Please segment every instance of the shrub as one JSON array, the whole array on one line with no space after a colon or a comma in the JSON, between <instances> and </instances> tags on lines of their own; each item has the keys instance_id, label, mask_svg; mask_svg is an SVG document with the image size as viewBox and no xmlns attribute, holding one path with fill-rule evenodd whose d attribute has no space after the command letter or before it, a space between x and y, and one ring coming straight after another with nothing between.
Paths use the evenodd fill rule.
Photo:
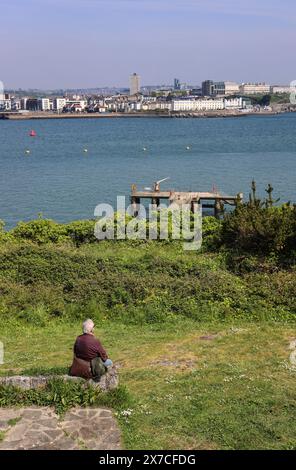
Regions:
<instances>
[{"instance_id":1,"label":"shrub","mask_svg":"<svg viewBox=\"0 0 296 470\"><path fill-rule=\"evenodd\" d=\"M221 242L230 248L243 253L257 254L266 256L274 253L283 257L291 257L290 262L293 263L293 250L296 244L296 206L292 206L288 204L278 207L263 207L248 203L239 205L232 213L226 215L222 223L221 236Z\"/></svg>"},{"instance_id":2,"label":"shrub","mask_svg":"<svg viewBox=\"0 0 296 470\"><path fill-rule=\"evenodd\" d=\"M24 320L28 323L35 326L45 326L48 320L48 309L42 304L39 305L30 307L26 310L22 311L19 315L19 318Z\"/></svg>"},{"instance_id":3,"label":"shrub","mask_svg":"<svg viewBox=\"0 0 296 470\"><path fill-rule=\"evenodd\" d=\"M65 226L57 223L51 220L45 219L40 219L27 222L19 222L15 228L10 233L17 239L23 239L32 241L39 244L43 244L51 242L55 243L66 242L66 234L67 234Z\"/></svg>"},{"instance_id":4,"label":"shrub","mask_svg":"<svg viewBox=\"0 0 296 470\"><path fill-rule=\"evenodd\" d=\"M67 235L73 242L77 246L84 244L93 243L98 241L95 236L94 233L95 221L91 220L84 220L80 221L75 221L71 223L65 225L65 232Z\"/></svg>"},{"instance_id":5,"label":"shrub","mask_svg":"<svg viewBox=\"0 0 296 470\"><path fill-rule=\"evenodd\" d=\"M13 237L11 233L4 230L5 224L0 218L0 243L11 241L13 241Z\"/></svg>"},{"instance_id":6,"label":"shrub","mask_svg":"<svg viewBox=\"0 0 296 470\"><path fill-rule=\"evenodd\" d=\"M220 241L222 222L216 218L212 216L206 216L208 217L203 217L202 222L202 229L203 247L207 249L214 249L218 246Z\"/></svg>"},{"instance_id":7,"label":"shrub","mask_svg":"<svg viewBox=\"0 0 296 470\"><path fill-rule=\"evenodd\" d=\"M39 282L43 282L46 284L60 284L64 286L70 286L82 278L89 278L97 272L96 262L93 258L63 249L57 249L51 246L41 247L28 244L29 245L17 245L7 250L0 253L0 274L6 278L26 284L33 284Z\"/></svg>"}]
</instances>

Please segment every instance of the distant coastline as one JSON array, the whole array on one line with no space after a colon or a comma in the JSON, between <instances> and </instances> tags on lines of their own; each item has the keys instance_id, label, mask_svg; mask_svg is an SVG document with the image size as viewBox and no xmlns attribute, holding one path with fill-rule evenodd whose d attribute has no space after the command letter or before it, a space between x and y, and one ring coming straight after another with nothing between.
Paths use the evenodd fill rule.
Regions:
<instances>
[{"instance_id":1,"label":"distant coastline","mask_svg":"<svg viewBox=\"0 0 296 470\"><path fill-rule=\"evenodd\" d=\"M219 111L197 112L183 112L167 113L163 112L121 113L63 113L59 114L43 112L15 113L9 112L0 113L0 120L28 120L51 119L89 119L112 118L219 118L235 117L257 116L268 116L282 114L292 112L296 112L296 109L290 109L288 110L266 110L245 112L233 111L227 111L223 110Z\"/></svg>"}]
</instances>

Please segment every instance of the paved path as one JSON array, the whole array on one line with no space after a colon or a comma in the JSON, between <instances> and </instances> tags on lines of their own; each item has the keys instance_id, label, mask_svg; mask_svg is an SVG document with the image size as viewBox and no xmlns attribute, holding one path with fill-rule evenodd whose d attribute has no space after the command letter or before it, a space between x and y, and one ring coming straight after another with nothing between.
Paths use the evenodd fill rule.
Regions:
<instances>
[{"instance_id":1,"label":"paved path","mask_svg":"<svg viewBox=\"0 0 296 470\"><path fill-rule=\"evenodd\" d=\"M74 408L67 412L61 420L51 407L31 407L17 409L0 408L0 433L4 432L4 437L0 444L0 450L34 449L43 450L77 450L81 449L104 450L118 450L121 448L120 437L120 432L116 422L110 410L99 408Z\"/></svg>"}]
</instances>

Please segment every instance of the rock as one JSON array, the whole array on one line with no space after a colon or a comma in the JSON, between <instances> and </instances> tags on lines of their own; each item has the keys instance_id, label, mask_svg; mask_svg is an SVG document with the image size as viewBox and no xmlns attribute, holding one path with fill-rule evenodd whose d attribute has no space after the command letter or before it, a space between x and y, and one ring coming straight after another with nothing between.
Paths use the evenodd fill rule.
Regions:
<instances>
[{"instance_id":1,"label":"rock","mask_svg":"<svg viewBox=\"0 0 296 470\"><path fill-rule=\"evenodd\" d=\"M112 390L118 387L119 382L119 378L116 365L108 368L106 374L102 376L99 382L95 382L93 379L87 380L79 377L75 377L67 375L57 376L58 375L44 376L20 376L0 377L0 385L12 386L27 390L30 389L34 389L42 387L45 387L47 383L53 379L61 379L67 382L80 382L86 386L92 387L99 388L103 391L107 391Z\"/></svg>"},{"instance_id":2,"label":"rock","mask_svg":"<svg viewBox=\"0 0 296 470\"><path fill-rule=\"evenodd\" d=\"M113 367L109 367L107 373L102 376L99 382L96 382L91 379L92 380L87 381L89 386L99 387L102 391L104 391L113 390L117 388L119 384L119 377L118 372L116 366L111 366Z\"/></svg>"}]
</instances>

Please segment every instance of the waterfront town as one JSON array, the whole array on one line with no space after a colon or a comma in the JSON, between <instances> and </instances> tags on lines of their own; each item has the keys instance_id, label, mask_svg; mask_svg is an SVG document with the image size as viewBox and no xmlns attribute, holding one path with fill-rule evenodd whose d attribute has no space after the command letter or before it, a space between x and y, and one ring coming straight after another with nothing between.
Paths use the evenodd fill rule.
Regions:
<instances>
[{"instance_id":1,"label":"waterfront town","mask_svg":"<svg viewBox=\"0 0 296 470\"><path fill-rule=\"evenodd\" d=\"M244 83L240 84L230 81L220 81L206 80L202 82L201 86L192 86L182 83L178 78L174 79L173 85L141 87L140 76L136 72L130 76L130 88L101 88L90 90L66 90L42 92L37 90L0 91L0 111L5 118L4 114L25 116L33 113L51 116L58 114L62 116L68 114L82 115L95 113L100 114L120 113L131 114L151 113L177 115L181 113L194 113L198 114L216 112L237 113L282 111L282 103L289 103L288 99L280 98L295 93L295 88L287 85L271 85L264 83ZM255 96L263 98L267 96L274 96L274 106L271 106L270 100L255 100Z\"/></svg>"}]
</instances>

